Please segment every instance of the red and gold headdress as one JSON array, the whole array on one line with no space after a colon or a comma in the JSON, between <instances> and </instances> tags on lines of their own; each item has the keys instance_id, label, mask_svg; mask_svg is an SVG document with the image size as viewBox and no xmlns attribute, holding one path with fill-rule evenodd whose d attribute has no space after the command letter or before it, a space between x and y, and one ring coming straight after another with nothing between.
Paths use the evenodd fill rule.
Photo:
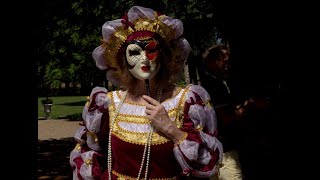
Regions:
<instances>
[{"instance_id":1,"label":"red and gold headdress","mask_svg":"<svg viewBox=\"0 0 320 180\"><path fill-rule=\"evenodd\" d=\"M123 18L110 21L107 21L102 27L102 35L103 37L102 44L95 49L92 54L98 68L103 70L107 70L107 79L116 85L120 84L120 79L122 72L125 67L122 67L123 58L121 58L122 53L124 53L123 48L124 42L136 39L141 40L159 36L164 40L173 51L174 55L172 60L178 62L184 62L188 57L190 50L190 46L186 39L182 37L183 31L183 23L178 19L174 19L168 16L159 14L155 11L149 8L145 8L140 6L133 6Z\"/></svg>"}]
</instances>

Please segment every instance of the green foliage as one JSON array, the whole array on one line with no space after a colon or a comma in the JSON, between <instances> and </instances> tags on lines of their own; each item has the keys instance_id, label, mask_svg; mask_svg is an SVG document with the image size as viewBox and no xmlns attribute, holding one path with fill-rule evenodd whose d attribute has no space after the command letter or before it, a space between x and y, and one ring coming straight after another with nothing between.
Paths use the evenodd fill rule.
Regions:
<instances>
[{"instance_id":1,"label":"green foliage","mask_svg":"<svg viewBox=\"0 0 320 180\"><path fill-rule=\"evenodd\" d=\"M138 5L152 8L175 18L179 18L184 24L184 35L191 45L193 56L197 56L202 53L205 49L216 42L217 32L215 21L214 3L210 0L178 0L174 1L168 0L154 0L150 1L142 0L119 0L115 1L97 0L93 1L77 0L70 0L64 1L58 0L49 0L44 2L41 9L42 13L39 34L41 42L39 42L38 67L38 76L41 77L39 81L39 87L46 87L51 89L55 89L60 87L61 82L68 83L68 82L81 83L81 87L89 86L93 82L97 80L103 80L105 76L95 65L94 61L91 55L92 51L100 44L101 36L101 28L104 22L119 18L133 5Z\"/></svg>"},{"instance_id":2,"label":"green foliage","mask_svg":"<svg viewBox=\"0 0 320 180\"><path fill-rule=\"evenodd\" d=\"M62 81L66 83L71 82L85 82L87 81L92 82L95 73L99 73L97 69L93 69L94 62L91 56L92 50L99 44L100 36L99 27L102 25L97 20L96 16L103 15L96 13L101 12L102 7L92 2L71 0L66 2L58 1L51 3L56 3L56 8L60 7L60 11L54 14L55 9L45 9L55 15L49 19L48 26L43 27L50 30L49 32L43 40L43 44L45 44L43 52L45 52L47 56L41 60L40 66L45 65L45 77L44 81L48 84L50 88L59 88ZM95 10L96 15L92 15L92 10ZM82 73L84 69L88 72L86 74ZM89 72L91 75L87 76Z\"/></svg>"}]
</instances>

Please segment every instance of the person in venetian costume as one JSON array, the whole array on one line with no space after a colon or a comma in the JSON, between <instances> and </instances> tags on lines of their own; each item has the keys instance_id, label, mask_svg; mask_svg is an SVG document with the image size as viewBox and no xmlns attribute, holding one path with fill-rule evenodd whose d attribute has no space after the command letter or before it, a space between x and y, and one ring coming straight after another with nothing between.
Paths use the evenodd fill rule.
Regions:
<instances>
[{"instance_id":1,"label":"person in venetian costume","mask_svg":"<svg viewBox=\"0 0 320 180\"><path fill-rule=\"evenodd\" d=\"M182 37L183 31L183 25L181 21L159 13L149 8L134 5L123 18L106 22L102 27L103 43L93 51L93 57L96 63L97 67L107 72L107 79L117 86L121 87L120 90L110 91L102 87L95 87L91 92L90 97L83 110L84 125L78 129L75 135L76 145L70 155L70 163L73 170L73 179L182 179L186 177L208 178L218 172L218 166L222 159L222 145L217 138L217 128L215 112L210 102L210 97L205 89L200 86L190 84L183 88L175 85L181 75L183 68L183 64L190 52L190 46L187 40Z\"/></svg>"}]
</instances>

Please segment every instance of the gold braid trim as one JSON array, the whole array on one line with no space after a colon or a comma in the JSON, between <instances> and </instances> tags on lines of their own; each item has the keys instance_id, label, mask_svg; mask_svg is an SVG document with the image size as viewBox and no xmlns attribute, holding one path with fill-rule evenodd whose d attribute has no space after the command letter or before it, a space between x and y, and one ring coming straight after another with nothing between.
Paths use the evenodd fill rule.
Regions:
<instances>
[{"instance_id":1,"label":"gold braid trim","mask_svg":"<svg viewBox=\"0 0 320 180\"><path fill-rule=\"evenodd\" d=\"M89 135L94 138L94 140L97 144L98 142L98 135L97 137L96 133L90 132L88 129L87 134L88 135Z\"/></svg>"},{"instance_id":2,"label":"gold braid trim","mask_svg":"<svg viewBox=\"0 0 320 180\"><path fill-rule=\"evenodd\" d=\"M79 143L77 143L74 149L74 151L80 151L81 149L81 144Z\"/></svg>"},{"instance_id":3,"label":"gold braid trim","mask_svg":"<svg viewBox=\"0 0 320 180\"><path fill-rule=\"evenodd\" d=\"M85 160L84 159L84 163L88 166L92 164L93 164L92 160L93 159L89 158Z\"/></svg>"}]
</instances>

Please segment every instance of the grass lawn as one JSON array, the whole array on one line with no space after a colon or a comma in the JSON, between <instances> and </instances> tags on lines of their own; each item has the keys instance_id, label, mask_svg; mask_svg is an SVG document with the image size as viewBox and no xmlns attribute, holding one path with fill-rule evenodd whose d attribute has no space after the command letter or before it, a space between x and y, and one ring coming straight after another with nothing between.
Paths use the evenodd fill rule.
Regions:
<instances>
[{"instance_id":1,"label":"grass lawn","mask_svg":"<svg viewBox=\"0 0 320 180\"><path fill-rule=\"evenodd\" d=\"M50 118L53 119L65 118L72 119L76 120L81 118L81 114L84 106L86 102L86 96L57 96L55 97L51 97L49 98L53 100L53 106L52 104L51 112L49 115ZM43 103L42 105L41 100L45 99L45 97L38 97L38 118L42 118L45 117L44 108Z\"/></svg>"}]
</instances>

